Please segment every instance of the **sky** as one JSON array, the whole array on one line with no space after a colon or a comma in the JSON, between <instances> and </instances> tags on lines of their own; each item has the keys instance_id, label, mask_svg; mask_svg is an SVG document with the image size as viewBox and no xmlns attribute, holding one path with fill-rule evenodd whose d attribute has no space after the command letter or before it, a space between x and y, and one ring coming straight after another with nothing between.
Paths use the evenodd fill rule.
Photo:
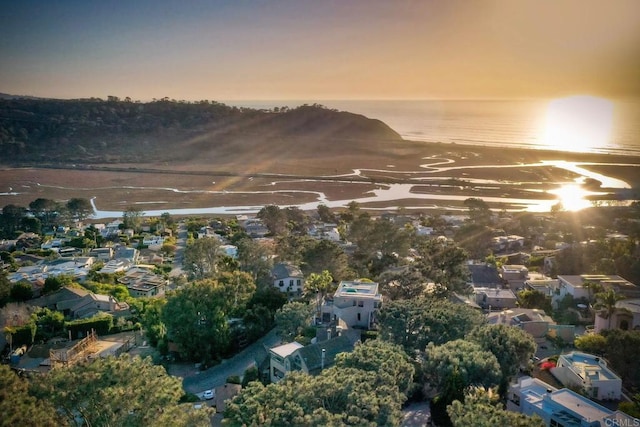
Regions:
<instances>
[{"instance_id":1,"label":"sky","mask_svg":"<svg viewBox=\"0 0 640 427\"><path fill-rule=\"evenodd\" d=\"M510 98L555 97L582 94L610 97L640 97L640 0L439 0L257 0L251 1L237 0L0 0L0 93L58 98L118 97L144 101L166 97L179 100L266 100Z\"/></svg>"}]
</instances>

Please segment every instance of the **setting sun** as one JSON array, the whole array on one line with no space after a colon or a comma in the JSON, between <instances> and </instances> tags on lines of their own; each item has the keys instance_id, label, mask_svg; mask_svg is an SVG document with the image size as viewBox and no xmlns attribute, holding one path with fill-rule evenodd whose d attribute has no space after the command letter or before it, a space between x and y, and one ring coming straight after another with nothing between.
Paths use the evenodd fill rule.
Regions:
<instances>
[{"instance_id":1,"label":"setting sun","mask_svg":"<svg viewBox=\"0 0 640 427\"><path fill-rule=\"evenodd\" d=\"M613 117L613 103L606 99L589 96L576 96L552 100L547 107L543 138L543 143L551 148L567 151L582 152L590 152L608 145L611 132Z\"/></svg>"}]
</instances>

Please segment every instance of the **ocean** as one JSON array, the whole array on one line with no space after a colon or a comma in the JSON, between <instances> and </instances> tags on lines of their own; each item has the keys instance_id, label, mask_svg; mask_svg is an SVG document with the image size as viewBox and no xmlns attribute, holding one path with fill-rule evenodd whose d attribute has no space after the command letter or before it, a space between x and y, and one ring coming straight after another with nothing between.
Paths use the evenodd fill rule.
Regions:
<instances>
[{"instance_id":1,"label":"ocean","mask_svg":"<svg viewBox=\"0 0 640 427\"><path fill-rule=\"evenodd\" d=\"M360 114L383 121L401 135L404 139L413 140L474 145L497 146L626 155L640 155L640 100L611 100L611 110L582 110L575 114L565 114L551 109L554 100L548 99L529 100L325 100L319 101L297 100L241 101L223 101L228 105L262 109L286 106L291 108L304 104L318 103L330 108ZM553 142L548 135L551 130L554 136Z\"/></svg>"}]
</instances>

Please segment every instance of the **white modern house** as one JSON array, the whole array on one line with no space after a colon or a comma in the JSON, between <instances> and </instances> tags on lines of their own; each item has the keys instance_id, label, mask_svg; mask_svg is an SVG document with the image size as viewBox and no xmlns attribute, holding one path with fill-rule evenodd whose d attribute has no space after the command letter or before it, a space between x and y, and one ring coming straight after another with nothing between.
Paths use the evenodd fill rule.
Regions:
<instances>
[{"instance_id":1,"label":"white modern house","mask_svg":"<svg viewBox=\"0 0 640 427\"><path fill-rule=\"evenodd\" d=\"M551 368L551 373L555 377L564 385L568 387L578 387L589 397L600 400L619 400L621 396L622 380L617 375L608 368L605 360L599 357L589 354L575 351L567 354L560 355L555 368Z\"/></svg>"},{"instance_id":2,"label":"white modern house","mask_svg":"<svg viewBox=\"0 0 640 427\"><path fill-rule=\"evenodd\" d=\"M629 426L640 425L639 420L619 411L613 411L592 401L585 397L567 388L557 389L536 378L526 377L521 377L516 384L511 385L508 392L507 405L507 410L522 413L529 416L537 415L542 418L547 427L582 427Z\"/></svg>"},{"instance_id":3,"label":"white modern house","mask_svg":"<svg viewBox=\"0 0 640 427\"><path fill-rule=\"evenodd\" d=\"M382 296L378 290L378 283L372 282L348 281L342 281L331 299L326 300L322 307L323 319L325 313L329 315L331 321L348 328L354 328L352 327L367 329L371 328L375 322L375 316L382 303Z\"/></svg>"}]
</instances>

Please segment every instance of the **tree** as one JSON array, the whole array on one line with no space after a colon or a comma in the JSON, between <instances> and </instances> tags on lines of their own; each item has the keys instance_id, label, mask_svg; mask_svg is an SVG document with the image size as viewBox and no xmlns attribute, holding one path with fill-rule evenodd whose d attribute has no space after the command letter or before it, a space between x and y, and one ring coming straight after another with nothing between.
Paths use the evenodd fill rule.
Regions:
<instances>
[{"instance_id":1,"label":"tree","mask_svg":"<svg viewBox=\"0 0 640 427\"><path fill-rule=\"evenodd\" d=\"M541 427L545 426L543 420L538 416L530 417L526 415L515 412L505 410L499 399L499 395L492 389L486 389L482 387L471 387L465 393L463 403L459 400L455 400L447 408L447 412L454 427L466 427L471 425L481 427L505 426L516 427Z\"/></svg>"},{"instance_id":2,"label":"tree","mask_svg":"<svg viewBox=\"0 0 640 427\"><path fill-rule=\"evenodd\" d=\"M31 427L49 426L54 427L68 424L59 415L46 397L42 399L38 399L29 394L27 380L19 378L7 365L0 364L0 412L2 415L2 424L7 426L16 425Z\"/></svg>"},{"instance_id":3,"label":"tree","mask_svg":"<svg viewBox=\"0 0 640 427\"><path fill-rule=\"evenodd\" d=\"M546 313L550 315L553 311L550 298L546 296L541 292L534 290L525 289L517 293L518 302L520 307L530 309L542 309Z\"/></svg>"},{"instance_id":4,"label":"tree","mask_svg":"<svg viewBox=\"0 0 640 427\"><path fill-rule=\"evenodd\" d=\"M149 341L152 346L158 346L159 342L166 337L166 326L162 320L162 312L163 308L167 302L166 298L145 298L136 300L141 302L140 318L142 326Z\"/></svg>"},{"instance_id":5,"label":"tree","mask_svg":"<svg viewBox=\"0 0 640 427\"><path fill-rule=\"evenodd\" d=\"M136 231L140 228L144 214L144 213L140 208L136 207L128 207L123 213L123 227L126 229L132 229Z\"/></svg>"},{"instance_id":6,"label":"tree","mask_svg":"<svg viewBox=\"0 0 640 427\"><path fill-rule=\"evenodd\" d=\"M303 328L310 325L311 323L314 310L313 306L300 302L289 302L276 312L275 317L275 323L281 337L284 342L290 342L294 340L297 335L301 332Z\"/></svg>"},{"instance_id":7,"label":"tree","mask_svg":"<svg viewBox=\"0 0 640 427\"><path fill-rule=\"evenodd\" d=\"M270 272L273 265L273 252L268 246L264 245L253 239L247 237L235 242L238 249L238 255L237 259L241 270L250 273L257 284L266 284L270 279Z\"/></svg>"},{"instance_id":8,"label":"tree","mask_svg":"<svg viewBox=\"0 0 640 427\"><path fill-rule=\"evenodd\" d=\"M234 271L232 272L224 272L216 276L217 281L222 288L223 297L226 304L224 310L232 317L243 316L246 306L256 290L256 285L250 274L240 271Z\"/></svg>"},{"instance_id":9,"label":"tree","mask_svg":"<svg viewBox=\"0 0 640 427\"><path fill-rule=\"evenodd\" d=\"M501 371L499 363L492 353L483 349L479 344L460 339L447 342L438 346L431 343L426 348L422 365L424 386L428 395L439 395L445 402L449 403L456 399L462 399L464 389L470 386L478 386L491 387L499 384L501 377Z\"/></svg>"},{"instance_id":10,"label":"tree","mask_svg":"<svg viewBox=\"0 0 640 427\"><path fill-rule=\"evenodd\" d=\"M467 206L469 220L473 223L481 225L490 225L492 213L488 206L484 200L477 198L467 198L463 203L466 208Z\"/></svg>"},{"instance_id":11,"label":"tree","mask_svg":"<svg viewBox=\"0 0 640 427\"><path fill-rule=\"evenodd\" d=\"M218 239L210 238L202 238L194 241L186 246L184 253L184 266L185 270L191 273L196 280L212 277L217 273L217 264L220 258L220 243Z\"/></svg>"},{"instance_id":12,"label":"tree","mask_svg":"<svg viewBox=\"0 0 640 427\"><path fill-rule=\"evenodd\" d=\"M599 355L604 355L607 350L607 339L603 335L599 334L585 334L578 337L574 340L574 346L579 350L588 353Z\"/></svg>"},{"instance_id":13,"label":"tree","mask_svg":"<svg viewBox=\"0 0 640 427\"><path fill-rule=\"evenodd\" d=\"M23 281L16 282L11 288L10 295L11 300L18 302L23 302L28 300L33 297L33 292L31 284Z\"/></svg>"},{"instance_id":14,"label":"tree","mask_svg":"<svg viewBox=\"0 0 640 427\"><path fill-rule=\"evenodd\" d=\"M167 297L167 302L161 312L161 320L166 325L168 338L178 344L181 356L187 360L198 361L207 363L220 357L227 352L229 344L229 328L225 311L226 303L222 287L214 280L208 279L196 282L175 292Z\"/></svg>"},{"instance_id":15,"label":"tree","mask_svg":"<svg viewBox=\"0 0 640 427\"><path fill-rule=\"evenodd\" d=\"M228 403L224 418L232 425L260 425L323 426L364 425L368 426L383 425L400 425L402 418L401 407L404 397L395 386L385 384L378 381L376 372L357 369L331 367L316 377L297 372L292 372L279 382L265 386L256 380L252 382L238 395Z\"/></svg>"},{"instance_id":16,"label":"tree","mask_svg":"<svg viewBox=\"0 0 640 427\"><path fill-rule=\"evenodd\" d=\"M49 199L42 198L38 198L29 204L29 208L33 215L40 220L43 227L47 230L51 230L54 220L58 215L60 208L59 204L53 200Z\"/></svg>"},{"instance_id":17,"label":"tree","mask_svg":"<svg viewBox=\"0 0 640 427\"><path fill-rule=\"evenodd\" d=\"M0 217L0 227L3 231L3 236L10 239L15 237L15 232L17 231L26 212L25 208L11 204L10 204L3 207L2 211L2 215Z\"/></svg>"},{"instance_id":18,"label":"tree","mask_svg":"<svg viewBox=\"0 0 640 427\"><path fill-rule=\"evenodd\" d=\"M6 271L2 270L4 271L0 271L0 308L4 306L8 302L10 297L12 284L10 280L8 279Z\"/></svg>"},{"instance_id":19,"label":"tree","mask_svg":"<svg viewBox=\"0 0 640 427\"><path fill-rule=\"evenodd\" d=\"M609 365L623 380L624 386L630 389L635 389L640 387L640 359L635 351L630 351L630 349L636 349L640 348L640 331L634 330L628 331L624 331L617 329L602 331L607 340L606 352L605 356L609 363Z\"/></svg>"},{"instance_id":20,"label":"tree","mask_svg":"<svg viewBox=\"0 0 640 427\"><path fill-rule=\"evenodd\" d=\"M302 254L302 269L305 274L316 273L321 273L326 270L330 273L334 280L339 281L347 279L351 275L348 258L343 249L334 242L323 239L304 247Z\"/></svg>"},{"instance_id":21,"label":"tree","mask_svg":"<svg viewBox=\"0 0 640 427\"><path fill-rule=\"evenodd\" d=\"M616 303L621 300L625 298L623 295L618 294L612 289L608 289L607 291L598 293L595 295L596 301L594 305L594 309L599 310L601 315L608 319L608 325L607 329L611 329L611 320L616 311Z\"/></svg>"},{"instance_id":22,"label":"tree","mask_svg":"<svg viewBox=\"0 0 640 427\"><path fill-rule=\"evenodd\" d=\"M365 342L356 346L352 352L348 353L341 353L336 356L335 366L339 368L355 368L367 371L377 372L380 378L385 384L396 386L400 392L407 397L413 382L413 378L415 370L409 358L402 348L392 343L377 339L373 339Z\"/></svg>"},{"instance_id":23,"label":"tree","mask_svg":"<svg viewBox=\"0 0 640 427\"><path fill-rule=\"evenodd\" d=\"M631 396L631 402L621 402L618 407L619 410L631 416L636 418L640 418L640 393L637 393Z\"/></svg>"},{"instance_id":24,"label":"tree","mask_svg":"<svg viewBox=\"0 0 640 427\"><path fill-rule=\"evenodd\" d=\"M434 240L423 237L417 239L414 246L418 255L416 266L425 278L445 288L447 294L454 292L468 294L471 290L469 285L467 284L469 275L467 264L468 257L465 251L451 242L447 241Z\"/></svg>"},{"instance_id":25,"label":"tree","mask_svg":"<svg viewBox=\"0 0 640 427\"><path fill-rule=\"evenodd\" d=\"M485 320L482 314L470 307L460 304L455 304L445 299L428 296L414 299L391 301L383 306L378 315L378 320L381 338L402 346L407 353L412 356L418 351L422 351L430 342L439 345L452 340L461 339L476 326L482 324Z\"/></svg>"},{"instance_id":26,"label":"tree","mask_svg":"<svg viewBox=\"0 0 640 427\"><path fill-rule=\"evenodd\" d=\"M501 395L505 395L509 384L512 378L517 374L520 367L526 366L535 353L536 349L536 344L531 335L521 329L506 325L482 325L472 330L466 339L479 344L483 350L491 352L496 358L500 366L502 375L500 386Z\"/></svg>"},{"instance_id":27,"label":"tree","mask_svg":"<svg viewBox=\"0 0 640 427\"><path fill-rule=\"evenodd\" d=\"M86 218L93 214L93 208L90 201L86 199L82 198L72 198L67 202L66 206L68 210L72 217L82 221Z\"/></svg>"},{"instance_id":28,"label":"tree","mask_svg":"<svg viewBox=\"0 0 640 427\"><path fill-rule=\"evenodd\" d=\"M315 273L311 273L307 278L305 282L305 293L315 293L316 305L316 315L320 316L320 312L321 304L323 299L330 287L333 281L333 278L330 273L326 269L319 274Z\"/></svg>"},{"instance_id":29,"label":"tree","mask_svg":"<svg viewBox=\"0 0 640 427\"><path fill-rule=\"evenodd\" d=\"M45 279L45 281L42 292L45 295L56 291L60 289L65 286L73 284L73 277L68 275L59 275L57 276L50 276Z\"/></svg>"},{"instance_id":30,"label":"tree","mask_svg":"<svg viewBox=\"0 0 640 427\"><path fill-rule=\"evenodd\" d=\"M335 216L327 206L323 204L319 204L317 207L317 212L320 219L322 221L326 223L334 223L336 222L336 218Z\"/></svg>"},{"instance_id":31,"label":"tree","mask_svg":"<svg viewBox=\"0 0 640 427\"><path fill-rule=\"evenodd\" d=\"M40 308L35 311L33 315L38 329L38 333L42 333L48 337L52 337L61 334L64 329L64 316L62 312L51 310L47 308Z\"/></svg>"},{"instance_id":32,"label":"tree","mask_svg":"<svg viewBox=\"0 0 640 427\"><path fill-rule=\"evenodd\" d=\"M257 217L262 220L272 236L280 236L287 230L286 226L287 222L287 218L285 213L276 205L267 205L260 210L257 214Z\"/></svg>"},{"instance_id":33,"label":"tree","mask_svg":"<svg viewBox=\"0 0 640 427\"><path fill-rule=\"evenodd\" d=\"M398 270L389 271L382 274L378 279L381 293L387 298L391 300L404 299L411 299L420 297L425 294L427 284L421 272L414 266L410 265Z\"/></svg>"},{"instance_id":34,"label":"tree","mask_svg":"<svg viewBox=\"0 0 640 427\"><path fill-rule=\"evenodd\" d=\"M180 379L168 375L162 366L154 365L150 358L144 359L123 354L119 357L98 358L93 361L53 370L32 385L34 395L41 398L47 398L70 425L78 425L79 416L87 425L98 426L118 425L137 426L160 425L193 425L206 426L210 425L211 410L207 408L194 412L190 404L179 405L179 401L184 393Z\"/></svg>"}]
</instances>

